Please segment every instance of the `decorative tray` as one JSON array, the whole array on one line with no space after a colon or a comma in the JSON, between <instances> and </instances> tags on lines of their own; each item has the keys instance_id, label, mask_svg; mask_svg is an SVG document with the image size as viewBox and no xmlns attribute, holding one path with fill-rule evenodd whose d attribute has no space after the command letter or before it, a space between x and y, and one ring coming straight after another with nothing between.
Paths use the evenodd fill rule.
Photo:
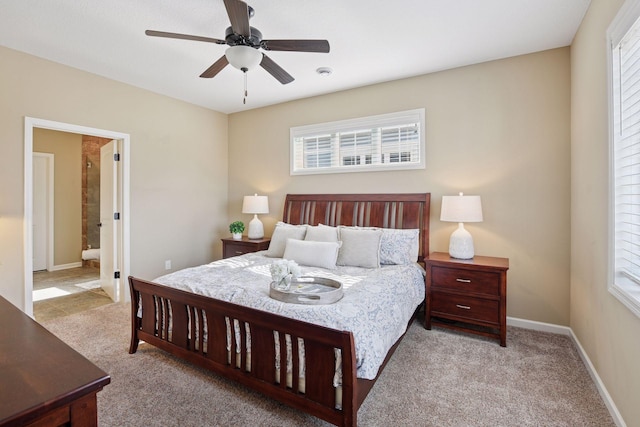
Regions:
<instances>
[{"instance_id":1,"label":"decorative tray","mask_svg":"<svg viewBox=\"0 0 640 427\"><path fill-rule=\"evenodd\" d=\"M271 298L288 303L313 305L330 304L339 301L343 296L343 288L340 282L331 279L318 277L307 277L303 276L293 280L290 285L289 290L279 290L274 287L275 282L271 282L269 294Z\"/></svg>"}]
</instances>

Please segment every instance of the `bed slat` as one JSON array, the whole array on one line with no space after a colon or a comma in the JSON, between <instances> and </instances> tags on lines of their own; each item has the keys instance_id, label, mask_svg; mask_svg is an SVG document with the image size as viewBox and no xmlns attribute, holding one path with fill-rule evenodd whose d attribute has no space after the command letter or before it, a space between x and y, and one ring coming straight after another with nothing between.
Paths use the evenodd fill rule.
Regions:
<instances>
[{"instance_id":1,"label":"bed slat","mask_svg":"<svg viewBox=\"0 0 640 427\"><path fill-rule=\"evenodd\" d=\"M207 357L214 362L221 364L228 364L228 353L226 347L226 343L227 341L225 316L214 312L209 311L207 314L208 335L207 350Z\"/></svg>"},{"instance_id":2,"label":"bed slat","mask_svg":"<svg viewBox=\"0 0 640 427\"><path fill-rule=\"evenodd\" d=\"M190 349L188 338L188 331L187 308L186 304L178 302L172 300L171 304L172 308L171 314L173 326L172 331L172 341L174 344L183 348ZM143 310L145 309L144 300L143 302Z\"/></svg>"},{"instance_id":3,"label":"bed slat","mask_svg":"<svg viewBox=\"0 0 640 427\"><path fill-rule=\"evenodd\" d=\"M275 343L273 330L270 328L264 328L255 324L251 324L252 352L262 357L251 357L251 370L256 377L260 380L271 383L276 383L275 370Z\"/></svg>"}]
</instances>

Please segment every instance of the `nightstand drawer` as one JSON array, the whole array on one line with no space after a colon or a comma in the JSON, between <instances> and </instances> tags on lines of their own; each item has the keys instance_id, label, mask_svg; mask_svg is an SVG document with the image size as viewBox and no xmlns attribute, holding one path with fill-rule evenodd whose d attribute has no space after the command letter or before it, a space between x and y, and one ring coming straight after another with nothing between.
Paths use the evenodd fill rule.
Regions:
<instances>
[{"instance_id":1,"label":"nightstand drawer","mask_svg":"<svg viewBox=\"0 0 640 427\"><path fill-rule=\"evenodd\" d=\"M223 245L223 258L228 258L264 250L268 249L270 242L270 238L256 239L248 239L245 235L242 240L238 240L225 238L222 239Z\"/></svg>"},{"instance_id":2,"label":"nightstand drawer","mask_svg":"<svg viewBox=\"0 0 640 427\"><path fill-rule=\"evenodd\" d=\"M450 289L471 293L475 293L491 295L500 295L500 276L498 273L452 268L438 267L434 266L431 270L432 276L432 286L437 288Z\"/></svg>"},{"instance_id":3,"label":"nightstand drawer","mask_svg":"<svg viewBox=\"0 0 640 427\"><path fill-rule=\"evenodd\" d=\"M255 252L255 250L251 248L246 246L229 244L225 245L223 257L226 258L232 257L248 253Z\"/></svg>"},{"instance_id":4,"label":"nightstand drawer","mask_svg":"<svg viewBox=\"0 0 640 427\"><path fill-rule=\"evenodd\" d=\"M446 315L450 315L470 320L482 321L496 324L500 324L499 313L499 301L465 296L443 292L437 292L433 291L431 295L431 316L438 316L439 314Z\"/></svg>"}]
</instances>

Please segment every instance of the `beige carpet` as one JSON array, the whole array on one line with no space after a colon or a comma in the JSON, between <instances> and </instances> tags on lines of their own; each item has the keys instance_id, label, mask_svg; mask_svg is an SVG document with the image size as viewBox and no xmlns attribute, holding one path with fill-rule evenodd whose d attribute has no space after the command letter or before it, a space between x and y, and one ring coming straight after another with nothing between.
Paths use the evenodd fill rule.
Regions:
<instances>
[{"instance_id":1,"label":"beige carpet","mask_svg":"<svg viewBox=\"0 0 640 427\"><path fill-rule=\"evenodd\" d=\"M443 330L428 331L415 321L358 414L359 426L614 426L613 422L569 337L515 328L508 329L508 348L502 348L494 341ZM44 326L110 374L113 381L98 396L100 426L280 426L325 425L327 424L179 360L144 343L134 355L128 355L130 306L112 304L82 313L44 322Z\"/></svg>"}]
</instances>

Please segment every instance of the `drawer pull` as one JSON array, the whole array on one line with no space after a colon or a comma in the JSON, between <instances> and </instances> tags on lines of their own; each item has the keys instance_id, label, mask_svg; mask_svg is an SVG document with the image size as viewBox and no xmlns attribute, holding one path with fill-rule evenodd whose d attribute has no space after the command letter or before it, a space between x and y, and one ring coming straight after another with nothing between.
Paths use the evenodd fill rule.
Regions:
<instances>
[{"instance_id":1,"label":"drawer pull","mask_svg":"<svg viewBox=\"0 0 640 427\"><path fill-rule=\"evenodd\" d=\"M461 309L470 310L471 308L470 306L460 305L461 304L456 304L456 308L457 307Z\"/></svg>"},{"instance_id":2,"label":"drawer pull","mask_svg":"<svg viewBox=\"0 0 640 427\"><path fill-rule=\"evenodd\" d=\"M245 252L239 251L235 251L236 254L242 254Z\"/></svg>"},{"instance_id":3,"label":"drawer pull","mask_svg":"<svg viewBox=\"0 0 640 427\"><path fill-rule=\"evenodd\" d=\"M469 279L465 279L457 278L456 281L458 282L467 283L471 283L471 280Z\"/></svg>"}]
</instances>

